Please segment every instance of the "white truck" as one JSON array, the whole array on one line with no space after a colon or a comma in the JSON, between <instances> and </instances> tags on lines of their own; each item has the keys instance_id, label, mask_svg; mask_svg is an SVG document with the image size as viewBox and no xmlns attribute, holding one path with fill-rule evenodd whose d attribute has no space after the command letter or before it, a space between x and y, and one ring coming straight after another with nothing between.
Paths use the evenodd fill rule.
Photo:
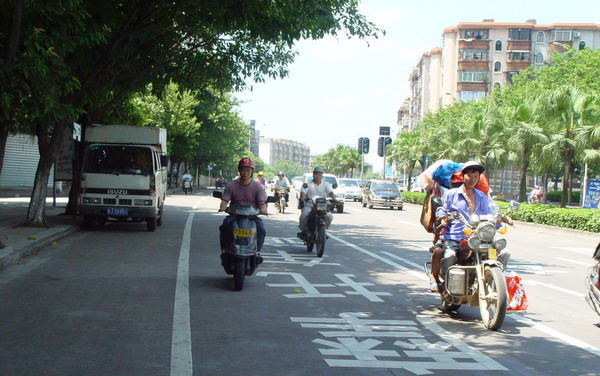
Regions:
<instances>
[{"instance_id":1,"label":"white truck","mask_svg":"<svg viewBox=\"0 0 600 376\"><path fill-rule=\"evenodd\" d=\"M79 212L83 217L82 227L86 229L92 228L96 222L103 224L110 220L125 222L146 222L148 231L153 231L162 224L163 207L166 196L167 180L166 162L167 144L166 129L162 128L115 125L91 125L85 131L85 147L79 196Z\"/></svg>"}]
</instances>

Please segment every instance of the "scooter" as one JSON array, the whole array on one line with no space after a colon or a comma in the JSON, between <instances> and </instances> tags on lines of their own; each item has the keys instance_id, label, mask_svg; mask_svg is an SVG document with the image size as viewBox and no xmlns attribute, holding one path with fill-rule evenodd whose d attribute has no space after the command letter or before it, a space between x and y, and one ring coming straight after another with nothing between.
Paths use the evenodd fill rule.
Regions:
<instances>
[{"instance_id":1,"label":"scooter","mask_svg":"<svg viewBox=\"0 0 600 376\"><path fill-rule=\"evenodd\" d=\"M588 269L588 274L585 279L585 284L588 290L588 293L585 297L585 299L595 312L600 316L600 243L599 243L594 253L593 257L597 263Z\"/></svg>"},{"instance_id":2,"label":"scooter","mask_svg":"<svg viewBox=\"0 0 600 376\"><path fill-rule=\"evenodd\" d=\"M183 182L183 192L186 194L191 191L191 182L187 179L186 178Z\"/></svg>"},{"instance_id":3,"label":"scooter","mask_svg":"<svg viewBox=\"0 0 600 376\"><path fill-rule=\"evenodd\" d=\"M289 189L286 188L285 191L276 188L275 191L275 196L277 200L275 204L279 212L283 214L285 211L286 203L287 203L285 198L287 193L289 193Z\"/></svg>"},{"instance_id":4,"label":"scooter","mask_svg":"<svg viewBox=\"0 0 600 376\"><path fill-rule=\"evenodd\" d=\"M503 238L496 239L496 223L506 222L506 216L498 213L487 215L472 215L469 222L459 212L449 212L448 221L461 220L465 226L464 232L467 237L460 242L460 250L457 264L449 267L441 278L445 286L445 290L441 293L441 311L448 312L458 310L462 304L469 304L469 306L479 306L481 317L485 327L491 330L498 330L503 323L508 305L508 296L506 282L502 272L502 266L496 255L507 246L507 241ZM509 210L518 211L519 203L511 200ZM425 265L425 272L431 277L428 261ZM503 227L498 231L503 235L507 228Z\"/></svg>"},{"instance_id":5,"label":"scooter","mask_svg":"<svg viewBox=\"0 0 600 376\"><path fill-rule=\"evenodd\" d=\"M233 233L233 241L226 245L221 254L221 263L226 273L233 276L234 282L234 291L241 291L243 288L245 276L251 276L262 261L260 254L257 249L257 231L255 222L250 218L259 215L259 210L249 205L230 205L225 211L236 218L232 223ZM213 197L221 199L223 194L222 190L217 190L213 192ZM275 202L275 197L269 195L266 202Z\"/></svg>"}]
</instances>

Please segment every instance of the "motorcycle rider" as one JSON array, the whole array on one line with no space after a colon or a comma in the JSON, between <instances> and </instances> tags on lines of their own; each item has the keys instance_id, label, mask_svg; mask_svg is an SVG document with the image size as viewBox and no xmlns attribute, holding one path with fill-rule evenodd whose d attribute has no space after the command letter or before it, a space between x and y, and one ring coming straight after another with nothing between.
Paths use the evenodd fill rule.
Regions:
<instances>
[{"instance_id":1,"label":"motorcycle rider","mask_svg":"<svg viewBox=\"0 0 600 376\"><path fill-rule=\"evenodd\" d=\"M301 213L299 220L299 226L300 232L296 235L302 239L305 235L305 230L308 220L309 215L312 209L312 203L308 202L304 204L307 198L314 200L318 197L324 198L329 197L335 202L337 202L333 189L330 184L323 180L324 169L318 166L313 169L313 181L307 182L308 186L307 188L302 188L300 193ZM333 219L333 216L331 212L326 212L325 219L326 228L328 229Z\"/></svg>"},{"instance_id":2,"label":"motorcycle rider","mask_svg":"<svg viewBox=\"0 0 600 376\"><path fill-rule=\"evenodd\" d=\"M227 184L223 193L219 211L225 211L230 201L232 206L237 204L244 205L250 205L260 210L260 214L267 214L266 194L262 186L256 181L252 179L254 168L254 162L249 158L242 158L238 164L239 178ZM221 249L225 249L228 243L233 241L232 232L232 224L236 217L229 215L223 220L223 224L220 227L220 235ZM257 216L249 217L255 222L257 231L257 250L260 251L264 242L266 234L265 228L262 219Z\"/></svg>"},{"instance_id":3,"label":"motorcycle rider","mask_svg":"<svg viewBox=\"0 0 600 376\"><path fill-rule=\"evenodd\" d=\"M189 188L191 193L193 191L191 181L192 181L192 177L189 172L189 170L186 170L185 174L182 177L182 187L183 185L185 190L185 183L187 180L190 184L190 186Z\"/></svg>"},{"instance_id":4,"label":"motorcycle rider","mask_svg":"<svg viewBox=\"0 0 600 376\"><path fill-rule=\"evenodd\" d=\"M262 188L266 188L267 182L266 178L264 177L264 173L265 172L261 171L259 172L258 172L256 181L264 187Z\"/></svg>"},{"instance_id":5,"label":"motorcycle rider","mask_svg":"<svg viewBox=\"0 0 600 376\"><path fill-rule=\"evenodd\" d=\"M286 207L288 206L287 202L289 201L289 193L285 192L290 187L290 183L288 179L285 176L283 171L279 171L278 174L278 179L275 180L275 189L277 189L284 194L286 203Z\"/></svg>"},{"instance_id":6,"label":"motorcycle rider","mask_svg":"<svg viewBox=\"0 0 600 376\"><path fill-rule=\"evenodd\" d=\"M492 214L489 204L488 199L484 193L474 187L477 185L480 176L486 169L476 161L468 161L463 165L462 172L464 182L462 186L448 190L442 198L443 205L436 210L436 217L441 227L445 227L442 239L443 256L440 263L432 264L432 274L438 277L440 270L444 273L453 265L457 262L460 245L460 241L466 237L463 231L466 226L459 220L455 220L449 223L447 215L452 211L456 211L468 220L472 214L483 215ZM498 254L498 259L502 264L505 270L511 254L505 249ZM439 280L435 278L440 292L444 293L444 287L439 285ZM507 223L512 226L512 220L507 217Z\"/></svg>"}]
</instances>

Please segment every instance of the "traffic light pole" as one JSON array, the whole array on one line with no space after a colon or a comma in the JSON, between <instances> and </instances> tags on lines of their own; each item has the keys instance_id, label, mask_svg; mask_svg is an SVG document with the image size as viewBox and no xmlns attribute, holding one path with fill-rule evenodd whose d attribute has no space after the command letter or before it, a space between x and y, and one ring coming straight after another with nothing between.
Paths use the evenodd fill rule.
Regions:
<instances>
[{"instance_id":1,"label":"traffic light pole","mask_svg":"<svg viewBox=\"0 0 600 376\"><path fill-rule=\"evenodd\" d=\"M360 175L360 180L365 180L363 179L363 175L364 159L364 154L361 154L362 158L361 164Z\"/></svg>"},{"instance_id":2,"label":"traffic light pole","mask_svg":"<svg viewBox=\"0 0 600 376\"><path fill-rule=\"evenodd\" d=\"M386 144L384 141L383 146L383 164L382 179L385 179L386 177Z\"/></svg>"}]
</instances>

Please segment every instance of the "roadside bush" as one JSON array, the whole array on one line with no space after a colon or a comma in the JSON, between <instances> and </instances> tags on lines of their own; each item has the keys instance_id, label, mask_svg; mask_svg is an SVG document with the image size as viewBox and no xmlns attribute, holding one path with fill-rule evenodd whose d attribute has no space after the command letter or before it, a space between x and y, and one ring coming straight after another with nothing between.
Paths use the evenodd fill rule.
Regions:
<instances>
[{"instance_id":1,"label":"roadside bush","mask_svg":"<svg viewBox=\"0 0 600 376\"><path fill-rule=\"evenodd\" d=\"M550 191L548 192L547 193L547 200L550 202L560 202L561 200L562 191ZM581 202L580 201L580 191L573 191L571 196L572 198L572 202L577 203Z\"/></svg>"},{"instance_id":2,"label":"roadside bush","mask_svg":"<svg viewBox=\"0 0 600 376\"><path fill-rule=\"evenodd\" d=\"M426 195L426 193L414 192L402 192L403 202L408 203L424 205L424 199Z\"/></svg>"}]
</instances>

